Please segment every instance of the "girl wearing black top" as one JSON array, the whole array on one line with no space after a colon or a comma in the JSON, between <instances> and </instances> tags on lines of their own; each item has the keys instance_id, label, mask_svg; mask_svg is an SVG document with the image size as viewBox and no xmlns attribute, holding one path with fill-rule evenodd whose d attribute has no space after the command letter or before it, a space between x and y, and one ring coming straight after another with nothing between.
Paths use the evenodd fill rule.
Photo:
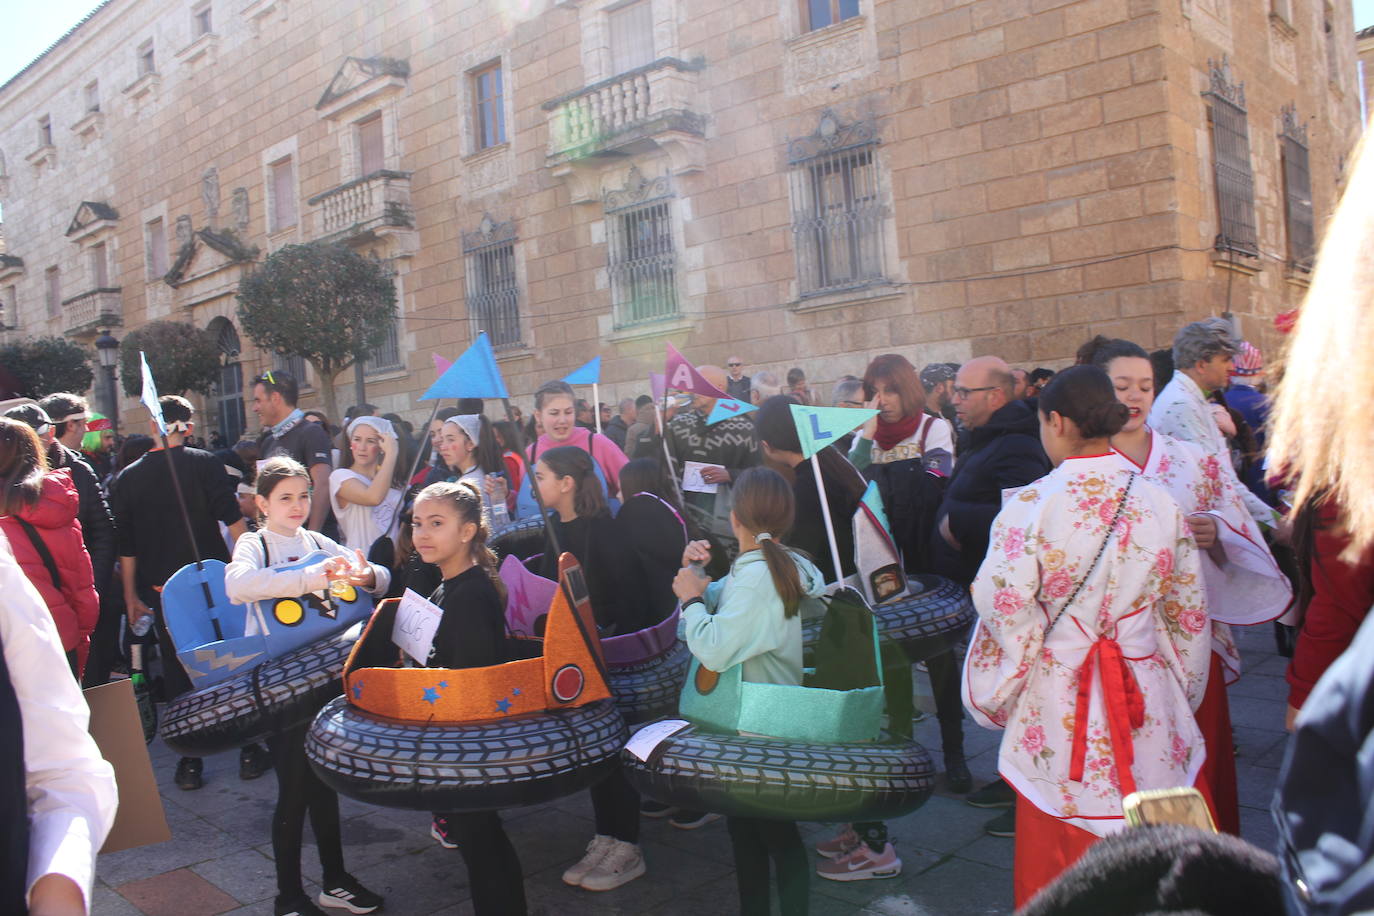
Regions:
<instances>
[{"instance_id":1,"label":"girl wearing black top","mask_svg":"<svg viewBox=\"0 0 1374 916\"><path fill-rule=\"evenodd\" d=\"M571 553L582 567L595 616L603 635L630 633L643 627L647 616L626 586L625 572L630 552L610 514L591 456L581 448L565 445L541 453L533 471L534 481L563 551ZM639 796L618 767L590 790L594 811L596 832L583 858L563 874L564 883L595 891L612 890L644 874L645 864L639 845ZM557 579L557 558L545 553L539 573L547 578Z\"/></svg>"},{"instance_id":2,"label":"girl wearing black top","mask_svg":"<svg viewBox=\"0 0 1374 916\"><path fill-rule=\"evenodd\" d=\"M505 643L505 589L497 575L496 558L486 543L489 531L482 507L482 495L471 481L433 483L418 494L413 512L413 542L420 559L437 566L444 580L430 598L444 611L426 664L433 667L462 668L498 665L510 660ZM446 848L459 848L468 872L474 910L477 916L526 914L523 874L518 856L503 828L498 812L435 814L433 833Z\"/></svg>"},{"instance_id":3,"label":"girl wearing black top","mask_svg":"<svg viewBox=\"0 0 1374 916\"><path fill-rule=\"evenodd\" d=\"M652 626L666 619L678 604L671 583L681 565L681 557L689 538L683 512L668 487L656 459L641 458L630 461L621 471L620 485L625 501L615 519L621 543L629 549L623 559L625 566L622 576L626 589L626 600L637 605L639 624L631 629Z\"/></svg>"}]
</instances>

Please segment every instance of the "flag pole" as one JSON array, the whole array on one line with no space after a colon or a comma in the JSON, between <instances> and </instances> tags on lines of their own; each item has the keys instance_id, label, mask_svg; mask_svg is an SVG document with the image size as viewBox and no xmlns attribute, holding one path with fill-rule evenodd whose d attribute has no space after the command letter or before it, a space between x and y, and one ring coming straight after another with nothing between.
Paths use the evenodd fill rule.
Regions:
<instances>
[{"instance_id":1,"label":"flag pole","mask_svg":"<svg viewBox=\"0 0 1374 916\"><path fill-rule=\"evenodd\" d=\"M405 479L404 489L408 490L414 477L418 470L423 449L417 448L416 454L409 472ZM425 427L425 435L429 437L429 428L437 418L437 414L440 408L440 401L436 398L436 403L430 418ZM431 439L431 450L434 451Z\"/></svg>"},{"instance_id":2,"label":"flag pole","mask_svg":"<svg viewBox=\"0 0 1374 916\"><path fill-rule=\"evenodd\" d=\"M598 434L602 434L602 427L600 415L599 388L597 381L592 383L593 403L595 430Z\"/></svg>"},{"instance_id":3,"label":"flag pole","mask_svg":"<svg viewBox=\"0 0 1374 916\"><path fill-rule=\"evenodd\" d=\"M842 582L844 578L831 513L823 480L819 458L819 452L814 452L810 459L812 465L815 483L819 497L826 531L833 563L836 582Z\"/></svg>"},{"instance_id":4,"label":"flag pole","mask_svg":"<svg viewBox=\"0 0 1374 916\"><path fill-rule=\"evenodd\" d=\"M189 512L170 449L168 435L159 423L160 437L174 492L192 551L195 558L194 562L198 571L204 572L203 559L199 550ZM202 575L200 583L210 617L216 640L224 640L220 622L214 612L214 600L209 585Z\"/></svg>"}]
</instances>

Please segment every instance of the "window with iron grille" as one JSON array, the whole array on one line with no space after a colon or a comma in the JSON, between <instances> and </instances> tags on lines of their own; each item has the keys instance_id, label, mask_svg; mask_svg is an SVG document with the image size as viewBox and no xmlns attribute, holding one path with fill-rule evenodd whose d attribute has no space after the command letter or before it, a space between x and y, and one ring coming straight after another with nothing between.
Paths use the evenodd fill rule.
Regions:
<instances>
[{"instance_id":1,"label":"window with iron grille","mask_svg":"<svg viewBox=\"0 0 1374 916\"><path fill-rule=\"evenodd\" d=\"M604 200L608 239L608 270L613 298L615 327L624 328L675 317L679 314L676 277L676 254L672 224L672 193L666 175L652 180L645 179L636 166L631 168L626 188L606 192Z\"/></svg>"},{"instance_id":2,"label":"window with iron grille","mask_svg":"<svg viewBox=\"0 0 1374 916\"><path fill-rule=\"evenodd\" d=\"M1285 215L1289 268L1300 271L1311 272L1315 251L1314 213L1312 200L1306 125L1299 123L1294 106L1282 108L1280 138L1284 185Z\"/></svg>"},{"instance_id":3,"label":"window with iron grille","mask_svg":"<svg viewBox=\"0 0 1374 916\"><path fill-rule=\"evenodd\" d=\"M876 150L878 143L876 124L870 119L846 125L829 110L825 111L814 134L789 142L788 148L793 209L792 227L801 297L807 297L866 286L884 280L882 231L886 213L880 192Z\"/></svg>"},{"instance_id":4,"label":"window with iron grille","mask_svg":"<svg viewBox=\"0 0 1374 916\"><path fill-rule=\"evenodd\" d=\"M465 263L467 309L473 337L485 330L493 347L498 350L519 347L523 344L519 306L519 291L515 258L516 233L513 221L498 223L485 213L477 231L463 233L463 247Z\"/></svg>"},{"instance_id":5,"label":"window with iron grille","mask_svg":"<svg viewBox=\"0 0 1374 916\"><path fill-rule=\"evenodd\" d=\"M308 364L302 356L277 353L274 358L274 368L291 376L297 383L300 388L309 387L306 376Z\"/></svg>"},{"instance_id":6,"label":"window with iron grille","mask_svg":"<svg viewBox=\"0 0 1374 916\"><path fill-rule=\"evenodd\" d=\"M1211 87L1203 95L1210 100L1209 115L1212 127L1214 170L1218 208L1218 232L1215 243L1217 249L1254 257L1258 255L1253 183L1244 84L1233 84L1228 60L1225 56L1219 66L1209 61Z\"/></svg>"},{"instance_id":7,"label":"window with iron grille","mask_svg":"<svg viewBox=\"0 0 1374 916\"><path fill-rule=\"evenodd\" d=\"M404 368L399 347L399 334L396 319L388 324L386 334L381 344L374 349L365 363L365 375L371 375L381 374Z\"/></svg>"}]
</instances>

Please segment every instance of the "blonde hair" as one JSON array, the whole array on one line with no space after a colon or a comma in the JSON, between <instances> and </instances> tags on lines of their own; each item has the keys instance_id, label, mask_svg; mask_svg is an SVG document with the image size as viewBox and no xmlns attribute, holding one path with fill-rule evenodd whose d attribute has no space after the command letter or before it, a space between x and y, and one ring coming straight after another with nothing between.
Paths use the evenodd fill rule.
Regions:
<instances>
[{"instance_id":1,"label":"blonde hair","mask_svg":"<svg viewBox=\"0 0 1374 916\"><path fill-rule=\"evenodd\" d=\"M1313 279L1282 359L1282 376L1274 402L1269 458L1271 468L1287 475L1294 488L1295 512L1329 488L1342 508L1352 538L1344 558L1357 558L1374 540L1374 419L1367 403L1374 392L1374 361L1368 349L1374 338L1374 207L1374 147L1362 141L1347 188L1323 238Z\"/></svg>"}]
</instances>

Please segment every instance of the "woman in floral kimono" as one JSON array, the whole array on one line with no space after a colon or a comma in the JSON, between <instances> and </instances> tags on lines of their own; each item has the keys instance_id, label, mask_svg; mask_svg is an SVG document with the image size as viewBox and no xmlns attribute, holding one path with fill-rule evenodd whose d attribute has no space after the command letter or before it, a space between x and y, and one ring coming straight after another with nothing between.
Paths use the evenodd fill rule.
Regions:
<instances>
[{"instance_id":1,"label":"woman in floral kimono","mask_svg":"<svg viewBox=\"0 0 1374 916\"><path fill-rule=\"evenodd\" d=\"M1018 793L1014 886L1018 908L1074 861L1098 838L1123 828L1122 799L1133 791L1195 785L1206 754L1193 713L1206 688L1210 646L1197 550L1181 510L1166 490L1123 467L1108 443L1128 418L1103 370L1081 365L1059 373L1040 396L1041 439L1056 470L1015 494L994 522L990 549L971 590L979 616L964 669L965 705L980 725L1004 729L999 758L999 772Z\"/></svg>"},{"instance_id":2,"label":"woman in floral kimono","mask_svg":"<svg viewBox=\"0 0 1374 916\"><path fill-rule=\"evenodd\" d=\"M1278 567L1232 477L1224 471L1218 458L1191 444L1154 431L1146 424L1155 392L1152 367L1145 350L1132 342L1098 337L1079 353L1110 376L1118 399L1130 410L1130 418L1110 441L1123 466L1164 487L1177 501L1199 547L1208 614L1212 621L1212 656L1207 692L1196 714L1208 751L1203 776L1210 788L1220 829L1239 836L1240 829L1233 740L1225 686L1240 677L1240 657L1228 624L1253 625L1271 622L1290 607L1293 597L1290 583Z\"/></svg>"}]
</instances>

